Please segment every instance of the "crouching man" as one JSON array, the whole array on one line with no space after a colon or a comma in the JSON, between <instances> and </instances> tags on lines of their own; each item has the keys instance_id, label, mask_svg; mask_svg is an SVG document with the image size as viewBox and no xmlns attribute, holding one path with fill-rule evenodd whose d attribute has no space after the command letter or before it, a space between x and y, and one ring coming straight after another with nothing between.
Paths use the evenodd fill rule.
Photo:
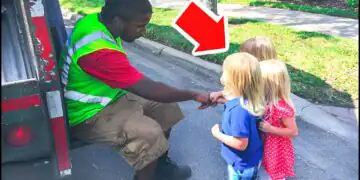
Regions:
<instances>
[{"instance_id":1,"label":"crouching man","mask_svg":"<svg viewBox=\"0 0 360 180\"><path fill-rule=\"evenodd\" d=\"M152 14L152 8L149 0L107 0L100 13L88 14L77 22L67 42L67 46L62 55L60 62L62 83L64 87L64 94L69 123L72 128L72 135L76 138L91 143L101 143L109 145L118 151L136 170L135 180L165 179L173 180L188 179L191 175L191 169L186 166L179 166L169 159L167 155L168 149L168 138L172 127L183 118L183 114L176 102L192 100L207 105L209 101L209 94L177 89L150 79L140 72L130 64L125 51L122 47L122 41L132 42L144 34Z\"/></svg>"}]
</instances>

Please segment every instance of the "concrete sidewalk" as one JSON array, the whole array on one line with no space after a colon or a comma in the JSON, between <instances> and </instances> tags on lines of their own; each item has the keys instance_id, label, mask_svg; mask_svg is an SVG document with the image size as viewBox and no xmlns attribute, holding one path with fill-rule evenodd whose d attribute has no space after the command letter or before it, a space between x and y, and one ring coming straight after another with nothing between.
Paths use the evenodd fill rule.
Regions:
<instances>
[{"instance_id":1,"label":"concrete sidewalk","mask_svg":"<svg viewBox=\"0 0 360 180\"><path fill-rule=\"evenodd\" d=\"M330 16L319 14L308 13L299 11L294 11L283 9L261 7L257 7L247 6L235 4L218 4L219 12L224 12L224 14L228 16L263 20L270 23L285 25L298 30L305 31L309 31L320 32L326 34L338 36L358 40L359 36L358 20L354 19L345 18ZM185 3L189 1L185 0L152 0L152 6L160 8L183 8Z\"/></svg>"}]
</instances>

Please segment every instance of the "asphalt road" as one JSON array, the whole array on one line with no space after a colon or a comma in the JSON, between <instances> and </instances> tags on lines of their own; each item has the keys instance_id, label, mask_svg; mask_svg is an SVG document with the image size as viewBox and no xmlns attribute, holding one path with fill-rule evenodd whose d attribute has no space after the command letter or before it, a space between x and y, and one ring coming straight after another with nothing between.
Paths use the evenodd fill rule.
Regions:
<instances>
[{"instance_id":1,"label":"asphalt road","mask_svg":"<svg viewBox=\"0 0 360 180\"><path fill-rule=\"evenodd\" d=\"M191 166L193 173L191 180L226 180L226 165L220 156L219 147L219 143L211 136L210 129L213 125L221 120L223 106L219 106L201 111L196 109L199 104L192 102L184 102L180 104L185 114L186 118L174 127L170 140L170 157L179 163ZM294 143L296 156L296 164L295 169L297 177L291 179L318 180L353 180L358 179L358 147L353 145L334 135L316 127L306 123L301 120L296 120L299 127L299 136L294 139ZM208 91L219 90L218 77L202 72L195 68L188 67L184 68L178 64L176 60L163 58L137 48L132 45L126 44L124 46L133 65L153 79L179 88L203 91ZM131 180L133 171L119 155L111 149L103 145L95 144L76 149L71 152L73 167L73 175L72 180ZM39 164L35 165L31 165L32 168L12 168L2 169L4 173L2 176L4 180L51 180L44 175L50 170L49 165ZM261 170L260 175L261 179L268 179L263 170ZM31 178L40 173L43 176L36 178ZM19 178L20 174L25 175L26 178ZM41 166L47 166L47 168L41 168Z\"/></svg>"}]
</instances>

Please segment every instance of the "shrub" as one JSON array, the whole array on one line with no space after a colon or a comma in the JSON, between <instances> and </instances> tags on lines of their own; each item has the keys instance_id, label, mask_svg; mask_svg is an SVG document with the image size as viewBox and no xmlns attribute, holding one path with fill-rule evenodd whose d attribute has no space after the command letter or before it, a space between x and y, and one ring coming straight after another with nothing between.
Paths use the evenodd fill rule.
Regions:
<instances>
[{"instance_id":1,"label":"shrub","mask_svg":"<svg viewBox=\"0 0 360 180\"><path fill-rule=\"evenodd\" d=\"M348 6L352 8L357 8L359 4L359 0L347 0Z\"/></svg>"}]
</instances>

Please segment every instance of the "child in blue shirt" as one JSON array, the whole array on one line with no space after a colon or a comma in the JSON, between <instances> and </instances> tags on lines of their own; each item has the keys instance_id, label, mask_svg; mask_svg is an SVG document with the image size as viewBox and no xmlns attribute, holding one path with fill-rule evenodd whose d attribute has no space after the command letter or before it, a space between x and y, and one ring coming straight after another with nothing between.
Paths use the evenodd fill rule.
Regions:
<instances>
[{"instance_id":1,"label":"child in blue shirt","mask_svg":"<svg viewBox=\"0 0 360 180\"><path fill-rule=\"evenodd\" d=\"M228 180L248 180L257 179L257 173L260 166L260 162L262 158L263 150L263 146L258 129L258 123L265 109L264 92L260 68L258 61L255 57L247 53L236 53L227 57L223 64L223 72L221 78L221 82L224 87L222 93L225 98L224 112L221 127L216 123L212 128L212 133L215 138L222 142L221 149L221 154L228 165Z\"/></svg>"}]
</instances>

